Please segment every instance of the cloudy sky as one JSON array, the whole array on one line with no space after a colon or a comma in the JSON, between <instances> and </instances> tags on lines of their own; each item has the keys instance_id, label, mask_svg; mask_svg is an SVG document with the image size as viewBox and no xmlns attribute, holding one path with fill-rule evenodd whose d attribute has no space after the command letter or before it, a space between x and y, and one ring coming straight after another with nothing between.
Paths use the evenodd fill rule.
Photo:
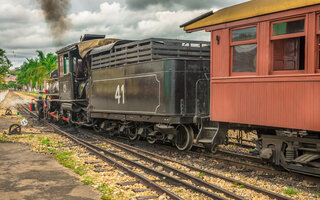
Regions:
<instances>
[{"instance_id":1,"label":"cloudy sky","mask_svg":"<svg viewBox=\"0 0 320 200\"><path fill-rule=\"evenodd\" d=\"M187 21L211 10L215 10L246 1L247 0L70 0L70 5L66 17L71 24L69 29L65 34L62 41L63 45L69 44L79 41L80 36L85 33L104 34L108 37L112 38L127 39L141 39L153 37L160 37L182 39L209 40L209 33L201 32L186 34L179 26ZM46 24L44 16L37 2L42 0L0 0L0 48L5 49L9 58L15 67L19 67L25 59L34 57L37 49L42 50L46 53L50 52L54 52L61 47L54 42L51 36L49 26ZM67 0L58 0L61 1L69 1Z\"/></svg>"}]
</instances>

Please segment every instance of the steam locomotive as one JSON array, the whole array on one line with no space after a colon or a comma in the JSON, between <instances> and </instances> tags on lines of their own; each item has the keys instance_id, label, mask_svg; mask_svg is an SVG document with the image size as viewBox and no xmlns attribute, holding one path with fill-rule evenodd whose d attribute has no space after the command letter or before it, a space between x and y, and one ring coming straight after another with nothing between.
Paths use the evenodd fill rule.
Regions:
<instances>
[{"instance_id":1,"label":"steam locomotive","mask_svg":"<svg viewBox=\"0 0 320 200\"><path fill-rule=\"evenodd\" d=\"M225 133L221 134L222 129L218 123L209 122L209 87L210 65L210 43L203 41L179 40L156 38L135 41L129 40L105 39L103 35L86 35L82 37L79 43L72 44L57 51L58 57L58 70L50 75L54 81L48 91L43 105L39 106L40 116L48 120L62 121L73 125L92 127L95 131L126 136L131 140L143 138L152 144L158 141L173 143L180 150L188 150L192 147L194 142L201 144L210 149L214 149L215 145L224 140Z\"/></svg>"}]
</instances>

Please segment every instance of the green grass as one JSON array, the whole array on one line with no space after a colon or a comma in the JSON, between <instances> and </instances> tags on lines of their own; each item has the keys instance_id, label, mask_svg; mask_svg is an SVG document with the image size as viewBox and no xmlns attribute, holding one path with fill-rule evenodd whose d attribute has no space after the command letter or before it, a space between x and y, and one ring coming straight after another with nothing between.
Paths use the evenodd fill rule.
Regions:
<instances>
[{"instance_id":1,"label":"green grass","mask_svg":"<svg viewBox=\"0 0 320 200\"><path fill-rule=\"evenodd\" d=\"M238 188L243 189L244 187L244 185L239 185L238 182L234 182L232 186L233 187L240 187Z\"/></svg>"},{"instance_id":2,"label":"green grass","mask_svg":"<svg viewBox=\"0 0 320 200\"><path fill-rule=\"evenodd\" d=\"M202 179L204 178L204 173L202 172L200 173L199 174L199 178Z\"/></svg>"},{"instance_id":3,"label":"green grass","mask_svg":"<svg viewBox=\"0 0 320 200\"><path fill-rule=\"evenodd\" d=\"M7 135L3 134L2 136L1 134L0 141L1 142L8 142L9 141L9 137Z\"/></svg>"},{"instance_id":4,"label":"green grass","mask_svg":"<svg viewBox=\"0 0 320 200\"><path fill-rule=\"evenodd\" d=\"M92 181L91 177L86 177L81 181L86 185L93 185L93 179Z\"/></svg>"},{"instance_id":5,"label":"green grass","mask_svg":"<svg viewBox=\"0 0 320 200\"><path fill-rule=\"evenodd\" d=\"M109 188L105 188L104 193L101 198L103 200L111 200L113 195L113 189Z\"/></svg>"},{"instance_id":6,"label":"green grass","mask_svg":"<svg viewBox=\"0 0 320 200\"><path fill-rule=\"evenodd\" d=\"M42 140L42 142L41 142L43 145L52 146L52 143L51 143L49 138Z\"/></svg>"},{"instance_id":7,"label":"green grass","mask_svg":"<svg viewBox=\"0 0 320 200\"><path fill-rule=\"evenodd\" d=\"M299 194L300 192L298 189L297 191L291 188L289 188L283 191L285 192L282 193L289 195Z\"/></svg>"},{"instance_id":8,"label":"green grass","mask_svg":"<svg viewBox=\"0 0 320 200\"><path fill-rule=\"evenodd\" d=\"M60 163L64 166L71 169L75 172L80 175L83 175L87 173L86 169L85 169L84 165L81 164L75 160L72 156L75 152L71 151L63 151L59 152L52 150L51 149L51 153L53 153L53 155L58 161Z\"/></svg>"}]
</instances>

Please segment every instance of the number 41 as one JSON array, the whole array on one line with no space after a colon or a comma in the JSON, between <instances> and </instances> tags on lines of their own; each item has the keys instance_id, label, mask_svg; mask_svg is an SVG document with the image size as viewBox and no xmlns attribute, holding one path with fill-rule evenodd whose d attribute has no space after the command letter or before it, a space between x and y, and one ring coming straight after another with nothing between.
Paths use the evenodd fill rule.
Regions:
<instances>
[{"instance_id":1,"label":"number 41","mask_svg":"<svg viewBox=\"0 0 320 200\"><path fill-rule=\"evenodd\" d=\"M125 104L125 98L124 98L125 96L125 92L124 85L121 85L121 88L120 85L118 85L115 93L115 99L119 100L118 101L118 103L119 105L121 101L121 97L122 99L122 104ZM122 93L122 96L121 95Z\"/></svg>"}]
</instances>

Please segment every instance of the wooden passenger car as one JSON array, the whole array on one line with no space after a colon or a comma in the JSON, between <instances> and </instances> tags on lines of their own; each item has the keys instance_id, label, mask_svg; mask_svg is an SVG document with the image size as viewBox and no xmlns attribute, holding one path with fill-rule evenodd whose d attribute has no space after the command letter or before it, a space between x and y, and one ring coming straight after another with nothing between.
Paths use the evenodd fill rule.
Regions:
<instances>
[{"instance_id":1,"label":"wooden passenger car","mask_svg":"<svg viewBox=\"0 0 320 200\"><path fill-rule=\"evenodd\" d=\"M320 36L320 0L254 0L220 10L214 13L210 12L182 25L187 32L203 30L211 33L210 119L222 125L226 124L231 128L235 128L243 130L257 130L259 140L256 146L260 156L265 159L290 170L313 175L320 176L320 56L319 50Z\"/></svg>"},{"instance_id":2,"label":"wooden passenger car","mask_svg":"<svg viewBox=\"0 0 320 200\"><path fill-rule=\"evenodd\" d=\"M304 130L320 131L320 66L319 62L320 14L320 0L306 0L302 1L290 0L253 0L238 5L223 9L183 25L187 32L203 30L211 32L211 120L215 121L264 126L279 127Z\"/></svg>"}]
</instances>

